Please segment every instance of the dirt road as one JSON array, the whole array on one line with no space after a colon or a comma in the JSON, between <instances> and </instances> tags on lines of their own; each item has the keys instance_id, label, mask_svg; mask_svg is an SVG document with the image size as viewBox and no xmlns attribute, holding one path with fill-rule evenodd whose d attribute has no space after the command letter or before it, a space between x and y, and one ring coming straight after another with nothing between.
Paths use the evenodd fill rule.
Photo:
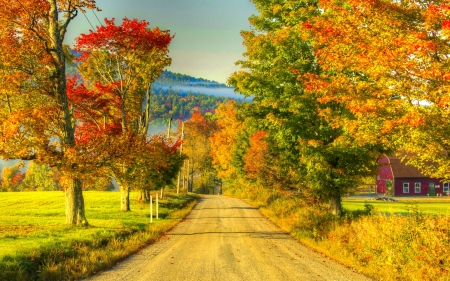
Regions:
<instances>
[{"instance_id":1,"label":"dirt road","mask_svg":"<svg viewBox=\"0 0 450 281\"><path fill-rule=\"evenodd\" d=\"M112 269L90 279L94 281L131 280L135 281L142 280L224 280L228 281L235 280L284 280L370 280L322 256L303 246L262 216L257 209L240 200L221 196L204 196L196 206L187 219L174 228L168 235L159 241L126 260Z\"/></svg>"}]
</instances>

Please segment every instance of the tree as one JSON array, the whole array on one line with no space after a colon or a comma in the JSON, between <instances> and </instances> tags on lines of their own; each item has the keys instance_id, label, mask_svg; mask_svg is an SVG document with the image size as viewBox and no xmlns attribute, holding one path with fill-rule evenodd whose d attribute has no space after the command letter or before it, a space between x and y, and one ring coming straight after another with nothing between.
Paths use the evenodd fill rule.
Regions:
<instances>
[{"instance_id":1,"label":"tree","mask_svg":"<svg viewBox=\"0 0 450 281\"><path fill-rule=\"evenodd\" d=\"M110 177L96 177L95 179L91 179L87 181L84 181L83 184L85 190L92 190L107 191L111 191L115 189L115 188Z\"/></svg>"},{"instance_id":2,"label":"tree","mask_svg":"<svg viewBox=\"0 0 450 281\"><path fill-rule=\"evenodd\" d=\"M165 185L170 184L179 172L186 156L180 155L179 151L181 143L181 139L178 139L174 142L166 140L162 135L155 135L148 139L145 146L146 152L143 156L142 163L143 168L135 169L139 175L134 182L135 187L139 192L138 200L142 202L150 200L150 191L159 189Z\"/></svg>"},{"instance_id":3,"label":"tree","mask_svg":"<svg viewBox=\"0 0 450 281\"><path fill-rule=\"evenodd\" d=\"M236 101L229 101L228 103L219 105L219 106L215 112L215 117L217 129L210 137L212 162L218 172L218 177L231 178L236 175L235 167L232 164L232 160L238 135L243 128L243 122L238 119L238 111Z\"/></svg>"},{"instance_id":4,"label":"tree","mask_svg":"<svg viewBox=\"0 0 450 281\"><path fill-rule=\"evenodd\" d=\"M404 160L414 165L426 174L437 178L450 179L448 153L450 145L446 136L449 130L448 114L449 52L448 36L450 31L449 8L449 1L352 1L320 1L322 9L327 12L318 17L310 20L303 26L305 33L314 43L315 53L324 72L322 76L313 78L323 82L314 90L320 95L323 102L334 100L346 101L348 109L355 113L355 120L349 120L353 135L394 143ZM336 93L333 97L329 93Z\"/></svg>"},{"instance_id":5,"label":"tree","mask_svg":"<svg viewBox=\"0 0 450 281\"><path fill-rule=\"evenodd\" d=\"M190 120L186 121L184 124L184 130L186 135L183 144L183 151L187 156L189 160L189 167L188 176L192 189L194 186L194 174L200 177L199 183L203 188L203 192L206 192L206 187L211 179L212 167L212 159L210 155L211 147L209 139L215 129L215 125L213 121L209 120L203 115L197 112L195 112ZM178 129L181 130L180 126ZM180 130L178 133L181 134Z\"/></svg>"},{"instance_id":6,"label":"tree","mask_svg":"<svg viewBox=\"0 0 450 281\"><path fill-rule=\"evenodd\" d=\"M168 46L173 38L168 31L162 31L157 27L153 29L148 28L149 23L145 21L131 20L124 18L122 25L116 27L114 19L110 20L105 19L105 26L98 27L97 31L92 31L88 34L82 34L77 40L75 50L81 52L81 56L76 60L82 63L80 69L84 79L88 81L100 83L111 88L119 103L120 108L122 131L132 130L140 134L146 134L150 119L149 104L152 83L159 77L165 67L170 64L171 60L168 56ZM128 119L133 120L129 124Z\"/></svg>"},{"instance_id":7,"label":"tree","mask_svg":"<svg viewBox=\"0 0 450 281\"><path fill-rule=\"evenodd\" d=\"M20 171L20 169L23 165L23 163L20 163L10 167L4 167L2 171L2 175L1 188L2 191L19 191L21 190L19 186L21 184L23 179L23 175Z\"/></svg>"},{"instance_id":8,"label":"tree","mask_svg":"<svg viewBox=\"0 0 450 281\"><path fill-rule=\"evenodd\" d=\"M238 62L242 69L230 77L229 82L239 92L253 97L254 105L249 108L248 115L257 120L260 130L267 131L280 159L280 164L284 174L294 174L307 180L308 186L316 195L329 202L330 213L339 216L341 212L341 196L355 185L356 179L375 173L377 166L376 160L380 154L387 150L379 143L356 139L350 133L344 121L354 119L354 114L346 108L345 102L337 100L329 103L324 103L312 93L321 81L312 79L309 85L298 77L319 77L323 71L316 56L314 47L299 27L307 24L307 20L323 13L317 1L282 1L272 2L253 0L260 14L249 19L255 30L242 32L247 60ZM285 169L289 166L295 169L294 173Z\"/></svg>"},{"instance_id":9,"label":"tree","mask_svg":"<svg viewBox=\"0 0 450 281\"><path fill-rule=\"evenodd\" d=\"M145 141L150 121L150 115L151 85L159 76L165 67L170 64L171 60L168 56L168 46L173 38L168 31L162 31L157 27L153 29L148 28L149 23L145 21L131 20L124 18L121 26L116 26L114 19L109 20L105 19L105 26L98 27L96 31L92 31L88 34L83 34L77 39L75 50L81 53L77 61L81 63L80 68L83 79L93 85L97 85L108 89L116 105L115 118L120 120L122 138L135 141L138 135ZM128 157L117 159L109 168L121 188L121 208L124 212L129 210L129 196L132 174L139 173L134 169L145 168L137 163L141 154L137 153L146 147L137 148L136 144L129 144L127 149L132 149L134 153L128 153Z\"/></svg>"},{"instance_id":10,"label":"tree","mask_svg":"<svg viewBox=\"0 0 450 281\"><path fill-rule=\"evenodd\" d=\"M32 161L29 165L27 170L25 176L23 183L25 189L32 191L54 191L59 189L59 187L53 169L45 165L40 164L34 161Z\"/></svg>"},{"instance_id":11,"label":"tree","mask_svg":"<svg viewBox=\"0 0 450 281\"><path fill-rule=\"evenodd\" d=\"M267 136L267 133L263 131L256 131L249 139L250 146L247 150L244 156L245 165L244 166L244 170L247 174L247 177L255 179L259 178L263 178L268 172L264 169L267 165L267 158L269 154L267 142L263 139Z\"/></svg>"},{"instance_id":12,"label":"tree","mask_svg":"<svg viewBox=\"0 0 450 281\"><path fill-rule=\"evenodd\" d=\"M2 99L7 102L2 104L0 124L2 128L0 138L0 152L2 157L6 159L32 159L51 166L56 166L67 178L65 189L66 199L66 224L87 225L84 209L84 203L81 186L81 181L77 176L77 168L79 163L72 161L72 155L77 153L75 134L76 123L73 114L72 107L67 97L66 84L66 63L69 58L67 47L63 45L64 37L71 22L80 12L96 8L95 1L90 0L44 1L33 0L15 1L2 1L0 3L0 25L5 32L0 36L0 44L3 51L0 57L1 79L5 81L15 81L7 85L2 84Z\"/></svg>"}]
</instances>

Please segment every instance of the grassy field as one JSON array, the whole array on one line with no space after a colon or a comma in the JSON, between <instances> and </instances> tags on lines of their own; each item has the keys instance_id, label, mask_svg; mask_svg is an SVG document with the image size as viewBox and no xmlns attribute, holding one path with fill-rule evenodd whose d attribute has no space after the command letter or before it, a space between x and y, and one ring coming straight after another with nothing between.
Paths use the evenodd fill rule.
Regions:
<instances>
[{"instance_id":1,"label":"grassy field","mask_svg":"<svg viewBox=\"0 0 450 281\"><path fill-rule=\"evenodd\" d=\"M171 228L187 214L193 205L188 203L196 199L194 194L176 196L170 193L161 202L172 209L160 207L160 220L153 219L153 224L149 225L149 204L139 204L131 201L131 212L120 212L119 207L119 192L107 192L89 191L84 193L87 218L91 226L86 227L72 227L65 225L64 204L64 192L39 192L1 193L2 199L0 203L0 280L61 280L63 276L71 280L83 278L94 272L111 266L119 260L136 251L156 239L164 232ZM133 193L131 199L137 196Z\"/></svg>"},{"instance_id":2,"label":"grassy field","mask_svg":"<svg viewBox=\"0 0 450 281\"><path fill-rule=\"evenodd\" d=\"M402 198L397 202L386 201L370 200L343 199L343 207L350 211L363 210L366 203L371 204L376 212L387 213L402 214L406 214L412 212L415 207L419 213L428 214L435 214L450 215L450 200L446 198L443 199L439 198Z\"/></svg>"}]
</instances>

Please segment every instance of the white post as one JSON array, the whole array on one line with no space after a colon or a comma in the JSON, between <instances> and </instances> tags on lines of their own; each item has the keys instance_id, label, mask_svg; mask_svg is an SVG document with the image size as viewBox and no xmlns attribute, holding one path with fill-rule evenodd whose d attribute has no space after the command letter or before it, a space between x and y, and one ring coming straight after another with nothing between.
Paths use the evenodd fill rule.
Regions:
<instances>
[{"instance_id":1,"label":"white post","mask_svg":"<svg viewBox=\"0 0 450 281\"><path fill-rule=\"evenodd\" d=\"M150 196L150 223L154 222L153 221L153 212L152 208L153 210L152 205L152 196Z\"/></svg>"},{"instance_id":2,"label":"white post","mask_svg":"<svg viewBox=\"0 0 450 281\"><path fill-rule=\"evenodd\" d=\"M158 193L156 193L156 219L160 218L159 217L159 212L158 197Z\"/></svg>"}]
</instances>

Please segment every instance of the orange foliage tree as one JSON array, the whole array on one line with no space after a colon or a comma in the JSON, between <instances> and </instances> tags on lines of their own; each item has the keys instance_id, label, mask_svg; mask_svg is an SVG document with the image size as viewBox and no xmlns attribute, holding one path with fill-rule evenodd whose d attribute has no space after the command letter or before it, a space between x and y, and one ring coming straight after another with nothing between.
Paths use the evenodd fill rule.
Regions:
<instances>
[{"instance_id":1,"label":"orange foliage tree","mask_svg":"<svg viewBox=\"0 0 450 281\"><path fill-rule=\"evenodd\" d=\"M450 98L448 94L450 71L449 64L450 1L368 1L352 0L339 2L324 0L318 2L324 12L303 22L299 27L304 37L309 39L318 63L324 71L319 75L299 75L298 79L305 82L309 91L317 93L319 102L326 103L336 101L345 102L346 108L352 112L356 118L345 120L346 126L357 138L391 145L395 143L397 148L408 153L403 154L406 160L418 167L427 174L437 178L450 179L448 155L450 144L447 136L450 132L448 106ZM438 165L430 165L431 161Z\"/></svg>"},{"instance_id":2,"label":"orange foliage tree","mask_svg":"<svg viewBox=\"0 0 450 281\"><path fill-rule=\"evenodd\" d=\"M266 176L268 171L266 167L268 166L267 160L269 155L268 144L265 138L267 136L267 132L261 131L257 131L249 138L249 142L250 146L247 150L243 158L245 164L243 169L247 173L247 177L253 179L262 179Z\"/></svg>"},{"instance_id":3,"label":"orange foliage tree","mask_svg":"<svg viewBox=\"0 0 450 281\"><path fill-rule=\"evenodd\" d=\"M55 166L66 175L66 223L71 224L87 224L84 209L84 202L82 194L82 184L77 172L78 166L83 162L78 162L71 156L77 154L75 135L76 124L66 90L66 63L70 58L67 51L67 47L63 45L64 38L71 22L80 12L96 8L95 1L90 0L44 1L39 0L5 1L1 0L0 5L0 24L2 31L0 38L0 44L2 51L0 58L0 78L2 82L1 90L2 100L0 119L1 132L0 137L0 152L2 157L8 159L18 158L27 159L33 159L50 166Z\"/></svg>"},{"instance_id":4,"label":"orange foliage tree","mask_svg":"<svg viewBox=\"0 0 450 281\"><path fill-rule=\"evenodd\" d=\"M238 119L238 111L236 101L229 101L228 103L219 105L215 112L215 117L217 129L210 137L212 162L216 169L219 177L230 178L236 176L236 169L232 164L232 160L238 135L243 128L243 122Z\"/></svg>"}]
</instances>

